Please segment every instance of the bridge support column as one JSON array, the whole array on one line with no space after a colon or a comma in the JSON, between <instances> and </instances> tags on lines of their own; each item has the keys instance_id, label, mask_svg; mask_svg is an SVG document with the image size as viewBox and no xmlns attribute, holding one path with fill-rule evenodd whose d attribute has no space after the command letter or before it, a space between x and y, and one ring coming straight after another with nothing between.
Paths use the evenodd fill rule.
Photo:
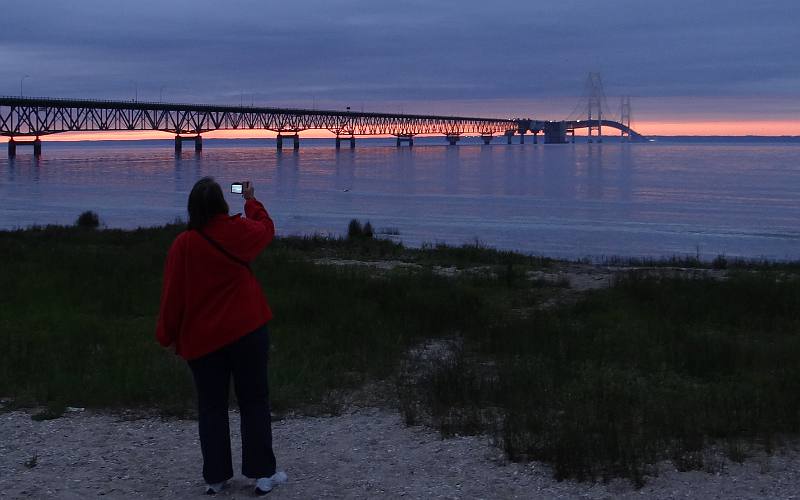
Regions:
<instances>
[{"instance_id":1,"label":"bridge support column","mask_svg":"<svg viewBox=\"0 0 800 500\"><path fill-rule=\"evenodd\" d=\"M544 139L545 144L564 144L568 141L566 139L567 129L567 124L564 122L547 121L544 125Z\"/></svg>"},{"instance_id":2,"label":"bridge support column","mask_svg":"<svg viewBox=\"0 0 800 500\"><path fill-rule=\"evenodd\" d=\"M506 133L507 140L507 144L510 145L512 144L512 141L513 133Z\"/></svg>"},{"instance_id":3,"label":"bridge support column","mask_svg":"<svg viewBox=\"0 0 800 500\"><path fill-rule=\"evenodd\" d=\"M293 149L298 151L300 147L299 134L283 135L285 134L278 133L276 140L276 146L278 150L283 150L283 140L291 138L293 142Z\"/></svg>"},{"instance_id":4,"label":"bridge support column","mask_svg":"<svg viewBox=\"0 0 800 500\"><path fill-rule=\"evenodd\" d=\"M491 142L493 138L493 136L491 135L481 135L482 140L485 145L489 145Z\"/></svg>"},{"instance_id":5,"label":"bridge support column","mask_svg":"<svg viewBox=\"0 0 800 500\"><path fill-rule=\"evenodd\" d=\"M520 139L520 144L523 145L525 144L525 132L523 131L519 131Z\"/></svg>"},{"instance_id":6,"label":"bridge support column","mask_svg":"<svg viewBox=\"0 0 800 500\"><path fill-rule=\"evenodd\" d=\"M450 146L455 146L460 140L460 135L454 134L447 134L446 138Z\"/></svg>"},{"instance_id":7,"label":"bridge support column","mask_svg":"<svg viewBox=\"0 0 800 500\"><path fill-rule=\"evenodd\" d=\"M533 131L533 144L538 144L538 131Z\"/></svg>"},{"instance_id":8,"label":"bridge support column","mask_svg":"<svg viewBox=\"0 0 800 500\"><path fill-rule=\"evenodd\" d=\"M198 134L194 136L182 136L178 133L174 138L175 144L174 146L176 154L182 152L182 145L184 141L190 141L194 142L194 147L195 151L202 151L202 137Z\"/></svg>"},{"instance_id":9,"label":"bridge support column","mask_svg":"<svg viewBox=\"0 0 800 500\"><path fill-rule=\"evenodd\" d=\"M351 136L348 138L341 139L337 134L335 144L337 150L341 148L341 142L342 140L349 141L350 149L355 149L355 136Z\"/></svg>"},{"instance_id":10,"label":"bridge support column","mask_svg":"<svg viewBox=\"0 0 800 500\"><path fill-rule=\"evenodd\" d=\"M409 147L413 147L413 135L408 134L410 135L398 135L396 144L398 148L401 147L402 143L405 142L407 143Z\"/></svg>"},{"instance_id":11,"label":"bridge support column","mask_svg":"<svg viewBox=\"0 0 800 500\"><path fill-rule=\"evenodd\" d=\"M24 146L31 145L33 148L33 153L34 157L40 157L42 153L42 141L37 137L32 141L15 141L12 137L8 143L8 158L16 158L16 151L18 146Z\"/></svg>"}]
</instances>

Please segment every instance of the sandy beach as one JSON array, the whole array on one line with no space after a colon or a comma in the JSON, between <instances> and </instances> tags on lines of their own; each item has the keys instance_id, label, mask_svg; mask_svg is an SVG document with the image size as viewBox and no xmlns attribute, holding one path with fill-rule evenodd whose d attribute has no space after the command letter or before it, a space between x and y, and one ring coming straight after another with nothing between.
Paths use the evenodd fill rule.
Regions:
<instances>
[{"instance_id":1,"label":"sandy beach","mask_svg":"<svg viewBox=\"0 0 800 500\"><path fill-rule=\"evenodd\" d=\"M276 488L268 498L285 499L339 498L354 499L380 498L439 499L475 498L498 499L629 499L636 498L669 499L788 499L800 497L800 452L788 451L770 456L752 456L741 465L726 462L721 458L718 472L678 472L668 463L659 464L659 476L649 478L644 488L636 491L626 479L604 483L555 482L548 467L539 463L516 464L503 461L502 453L481 437L460 437L442 440L434 431L421 427L405 427L397 413L383 409L363 408L335 417L294 417L274 422L275 449L280 465L289 475L289 482ZM148 498L202 498L201 463L195 421L71 410L61 418L39 422L30 419L30 413L16 411L0 414L0 497L13 499ZM253 498L252 481L237 474L219 498ZM239 466L238 414L231 412L231 421L235 469Z\"/></svg>"}]
</instances>

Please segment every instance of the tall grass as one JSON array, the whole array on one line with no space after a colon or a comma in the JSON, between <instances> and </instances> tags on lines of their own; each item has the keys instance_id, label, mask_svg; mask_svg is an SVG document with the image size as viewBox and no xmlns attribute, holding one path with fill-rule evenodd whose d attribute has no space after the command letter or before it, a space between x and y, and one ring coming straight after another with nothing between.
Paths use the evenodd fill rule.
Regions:
<instances>
[{"instance_id":1,"label":"tall grass","mask_svg":"<svg viewBox=\"0 0 800 500\"><path fill-rule=\"evenodd\" d=\"M0 395L11 396L21 404L27 401L71 406L156 406L171 412L192 407L193 389L185 364L156 344L154 337L164 259L169 245L182 227L176 225L133 231L102 230L89 232L67 227L38 228L0 233L0 349ZM253 264L277 316L271 324L274 354L271 369L273 404L279 410L320 404L331 389L355 386L368 379L388 376L409 344L422 337L451 335L487 322L491 316L480 287L503 288L496 279L473 277L454 287L454 281L425 270L391 272L377 277L361 269L314 265L309 257L331 251L337 255L375 258L384 254L397 255L408 252L401 245L380 240L352 241L317 237L279 239Z\"/></svg>"},{"instance_id":2,"label":"tall grass","mask_svg":"<svg viewBox=\"0 0 800 500\"><path fill-rule=\"evenodd\" d=\"M489 432L513 459L538 459L553 464L557 478L629 477L640 485L655 461L672 458L681 468L703 468L701 450L711 443L723 443L732 459L742 459L742 443L771 450L782 435L798 433L800 427L800 280L763 272L735 274L725 281L629 276L610 289L592 293L575 305L545 310L491 327L481 336L467 337L460 355L433 368L428 377L403 390L407 397L429 402L430 415L443 432ZM484 414L493 407L497 414Z\"/></svg>"}]
</instances>

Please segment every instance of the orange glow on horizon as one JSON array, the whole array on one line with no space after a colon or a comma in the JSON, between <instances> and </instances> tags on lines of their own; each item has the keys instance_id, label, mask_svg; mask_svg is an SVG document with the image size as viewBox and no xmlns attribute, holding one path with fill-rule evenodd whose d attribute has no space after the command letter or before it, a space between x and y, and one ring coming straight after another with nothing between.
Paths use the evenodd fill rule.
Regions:
<instances>
[{"instance_id":1,"label":"orange glow on horizon","mask_svg":"<svg viewBox=\"0 0 800 500\"><path fill-rule=\"evenodd\" d=\"M42 141L63 142L94 141L112 140L117 141L152 140L168 140L173 139L175 134L161 131L109 131L107 132L67 132L41 136ZM268 139L277 137L277 133L272 131L259 129L242 129L238 130L219 130L201 133L202 137L208 139L240 139L257 138ZM334 134L326 130L311 129L300 132L301 138L335 138ZM31 136L18 136L17 141L25 141L34 140ZM3 137L1 142L7 142L9 137ZM190 136L195 134L185 134Z\"/></svg>"},{"instance_id":2,"label":"orange glow on horizon","mask_svg":"<svg viewBox=\"0 0 800 500\"><path fill-rule=\"evenodd\" d=\"M645 136L800 136L800 121L695 121L679 122L635 121L632 125L633 129ZM152 140L168 140L173 138L175 134L159 131L110 131L106 132L68 132L41 136L42 142L67 142L112 140L117 141ZM274 139L278 133L269 130L242 129L238 130L220 130L203 133L202 137L208 139ZM301 138L315 138L332 139L336 136L326 129L311 129L299 132ZM16 140L21 141L33 140L30 136L20 137ZM618 135L617 130L610 133L604 131L604 135ZM392 136L357 136L357 138L382 137ZM576 131L579 135L585 135L585 129ZM7 142L9 137L1 137L0 142Z\"/></svg>"},{"instance_id":3,"label":"orange glow on horizon","mask_svg":"<svg viewBox=\"0 0 800 500\"><path fill-rule=\"evenodd\" d=\"M643 135L658 136L800 136L800 121L769 121L694 121L674 123L669 122L641 121L632 123L632 128Z\"/></svg>"}]
</instances>

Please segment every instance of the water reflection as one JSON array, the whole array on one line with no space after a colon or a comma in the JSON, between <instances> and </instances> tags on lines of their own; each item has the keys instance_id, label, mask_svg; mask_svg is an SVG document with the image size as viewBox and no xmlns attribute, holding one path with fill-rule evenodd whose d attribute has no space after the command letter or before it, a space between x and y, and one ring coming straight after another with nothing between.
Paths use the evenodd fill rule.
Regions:
<instances>
[{"instance_id":1,"label":"water reflection","mask_svg":"<svg viewBox=\"0 0 800 500\"><path fill-rule=\"evenodd\" d=\"M416 193L417 189L417 180L415 154L419 149L400 147L396 149L396 155L391 155L389 150L383 158L387 162L386 168L391 168L392 156L394 156L397 163L397 169L392 169L395 173L395 177L402 193L412 195Z\"/></svg>"},{"instance_id":2,"label":"water reflection","mask_svg":"<svg viewBox=\"0 0 800 500\"><path fill-rule=\"evenodd\" d=\"M589 199L603 199L606 191L606 186L604 185L603 170L603 164L604 150L602 144L590 144L588 147L588 154L586 164L585 180L586 186L586 194Z\"/></svg>"},{"instance_id":3,"label":"water reflection","mask_svg":"<svg viewBox=\"0 0 800 500\"><path fill-rule=\"evenodd\" d=\"M300 177L299 162L300 156L298 151L293 150L289 152L278 151L276 155L276 194L283 196L293 196L297 193Z\"/></svg>"},{"instance_id":4,"label":"water reflection","mask_svg":"<svg viewBox=\"0 0 800 500\"><path fill-rule=\"evenodd\" d=\"M451 195L459 194L460 174L461 161L460 154L463 149L457 146L447 146L445 149L444 167L441 174L440 181L444 189L444 193Z\"/></svg>"},{"instance_id":5,"label":"water reflection","mask_svg":"<svg viewBox=\"0 0 800 500\"><path fill-rule=\"evenodd\" d=\"M337 191L348 192L353 189L355 181L355 161L356 154L354 149L341 149L335 151L335 176L334 187Z\"/></svg>"},{"instance_id":6,"label":"water reflection","mask_svg":"<svg viewBox=\"0 0 800 500\"><path fill-rule=\"evenodd\" d=\"M627 143L623 143L619 149L619 166L617 170L617 187L619 200L626 202L630 202L632 198L633 186L633 177L635 169L635 156L631 154L631 144ZM629 206L627 204L622 206Z\"/></svg>"}]
</instances>

